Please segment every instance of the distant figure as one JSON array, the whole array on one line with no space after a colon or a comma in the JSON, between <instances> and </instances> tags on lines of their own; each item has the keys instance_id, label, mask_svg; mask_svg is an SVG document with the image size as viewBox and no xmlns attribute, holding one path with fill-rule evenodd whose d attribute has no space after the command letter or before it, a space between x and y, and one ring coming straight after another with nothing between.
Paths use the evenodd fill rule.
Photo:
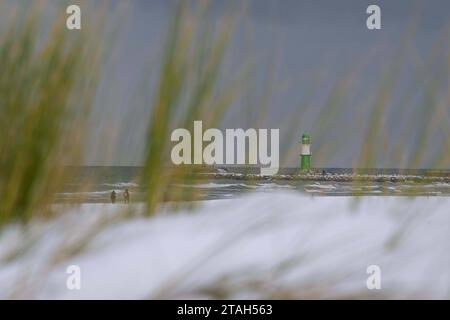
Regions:
<instances>
[{"instance_id":1,"label":"distant figure","mask_svg":"<svg viewBox=\"0 0 450 320\"><path fill-rule=\"evenodd\" d=\"M116 192L113 190L111 194L111 202L114 204L116 201Z\"/></svg>"},{"instance_id":2,"label":"distant figure","mask_svg":"<svg viewBox=\"0 0 450 320\"><path fill-rule=\"evenodd\" d=\"M124 196L124 202L125 204L129 203L130 199L129 193L128 190L129 189L125 189L123 196Z\"/></svg>"},{"instance_id":3,"label":"distant figure","mask_svg":"<svg viewBox=\"0 0 450 320\"><path fill-rule=\"evenodd\" d=\"M322 170L322 176L325 176L326 173L325 170Z\"/></svg>"}]
</instances>

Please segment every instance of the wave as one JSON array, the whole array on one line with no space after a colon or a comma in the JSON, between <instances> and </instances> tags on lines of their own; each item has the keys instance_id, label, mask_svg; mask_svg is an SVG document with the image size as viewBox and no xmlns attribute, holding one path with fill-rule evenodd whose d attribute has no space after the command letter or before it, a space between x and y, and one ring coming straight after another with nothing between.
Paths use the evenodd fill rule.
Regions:
<instances>
[{"instance_id":1,"label":"wave","mask_svg":"<svg viewBox=\"0 0 450 320\"><path fill-rule=\"evenodd\" d=\"M450 183L440 182L436 182L436 183L424 185L423 186L419 186L419 187L430 188L450 188Z\"/></svg>"},{"instance_id":2,"label":"wave","mask_svg":"<svg viewBox=\"0 0 450 320\"><path fill-rule=\"evenodd\" d=\"M111 194L111 192L114 190L109 190L105 191L94 191L76 192L67 192L57 193L57 195L64 196L90 196L88 195L97 196L103 196Z\"/></svg>"},{"instance_id":3,"label":"wave","mask_svg":"<svg viewBox=\"0 0 450 320\"><path fill-rule=\"evenodd\" d=\"M139 184L138 184L134 182L118 182L116 183L104 183L101 185L106 186L115 187L119 188L126 187L139 187Z\"/></svg>"},{"instance_id":4,"label":"wave","mask_svg":"<svg viewBox=\"0 0 450 320\"><path fill-rule=\"evenodd\" d=\"M280 189L296 189L297 187L293 185L282 184L272 183L261 183L256 186L253 186L259 189L273 189L271 190Z\"/></svg>"},{"instance_id":5,"label":"wave","mask_svg":"<svg viewBox=\"0 0 450 320\"><path fill-rule=\"evenodd\" d=\"M175 186L184 187L196 188L207 189L215 189L230 188L259 189L257 190L264 189L269 189L273 190L281 188L296 189L296 187L292 185L286 185L274 183L260 183L256 184L234 183L218 183L210 182L212 183L196 184L178 184Z\"/></svg>"},{"instance_id":6,"label":"wave","mask_svg":"<svg viewBox=\"0 0 450 320\"><path fill-rule=\"evenodd\" d=\"M242 183L227 183L229 184L223 183L218 183L210 182L212 183L194 184L175 184L175 186L180 187L196 188L207 189L213 189L218 188L216 189L225 188L239 187L248 188L255 188L258 186L254 186Z\"/></svg>"},{"instance_id":7,"label":"wave","mask_svg":"<svg viewBox=\"0 0 450 320\"><path fill-rule=\"evenodd\" d=\"M305 189L320 189L331 190L335 190L338 188L334 185L326 184L321 184L315 183L317 184L311 184L305 185Z\"/></svg>"}]
</instances>

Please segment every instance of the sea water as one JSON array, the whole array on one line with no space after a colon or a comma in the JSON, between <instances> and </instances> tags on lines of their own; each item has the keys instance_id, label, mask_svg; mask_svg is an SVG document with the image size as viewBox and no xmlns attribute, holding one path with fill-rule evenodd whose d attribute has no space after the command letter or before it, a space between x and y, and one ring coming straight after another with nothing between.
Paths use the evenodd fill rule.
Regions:
<instances>
[{"instance_id":1,"label":"sea water","mask_svg":"<svg viewBox=\"0 0 450 320\"><path fill-rule=\"evenodd\" d=\"M174 182L171 186L173 193L180 194L189 194L188 190L195 190L196 200L229 199L237 197L249 192L266 193L278 190L291 190L315 196L362 196L369 195L404 196L450 196L450 183L442 182L418 183L398 182L357 182L313 181L263 181L236 180L230 179L196 179L191 181ZM139 178L142 167L118 166L105 167L85 166L69 169L74 171L72 179L66 183L63 190L57 196L57 202L103 203L110 202L110 195L113 190L118 194L118 202L123 201L123 192L128 188L132 202L140 202L144 200L146 186ZM395 175L404 174L431 176L450 176L450 170L411 170L389 169L367 169L362 173L373 174ZM318 172L325 171L326 174L351 174L354 169L342 168L319 168ZM225 170L229 172L252 172L256 168L237 168L207 169L211 173ZM279 171L283 174L294 174L299 170L294 168L286 168Z\"/></svg>"}]
</instances>

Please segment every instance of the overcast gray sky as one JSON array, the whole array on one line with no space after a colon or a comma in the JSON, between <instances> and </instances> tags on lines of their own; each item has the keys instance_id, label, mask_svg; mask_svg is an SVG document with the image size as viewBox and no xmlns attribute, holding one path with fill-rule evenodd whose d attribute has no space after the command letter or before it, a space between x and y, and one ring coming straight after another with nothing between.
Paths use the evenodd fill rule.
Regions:
<instances>
[{"instance_id":1,"label":"overcast gray sky","mask_svg":"<svg viewBox=\"0 0 450 320\"><path fill-rule=\"evenodd\" d=\"M436 42L440 41L443 48L448 49L448 36L442 40L442 35L450 20L450 0L411 1L407 0L370 1L364 0L256 0L252 1L239 1L233 14L242 14L245 20L238 24L237 37L233 40L230 57L232 66L238 66L244 59L249 45L253 48L251 60L258 66L254 76L257 88L270 73L280 88L276 88L270 101L264 128L280 128L282 138L280 142L281 152L297 144L302 132L310 132L312 136L313 164L319 167L351 167L357 158L367 129L369 103L364 103L375 92L380 72L386 68L404 39L408 26L413 25L412 46L400 60L406 65L402 70L401 82L395 90L394 101L399 101L407 88L409 79L421 71L414 68L416 62L425 59ZM103 80L99 89L92 121L91 143L87 148L86 164L107 165L139 165L145 145L145 132L150 113L149 104L144 98L151 96L152 88L143 88L144 80L157 72L158 59L163 47L165 33L173 11L174 1L154 0L127 0L132 6L131 17L121 24L116 43L111 53L111 60L103 74ZM423 120L423 112L418 103L421 97L414 97L406 109L396 109L394 104L385 118L384 130L389 138L389 146L376 159L378 167L401 167L408 163L409 155L405 153L402 164L390 154L397 143L403 143L412 151L417 140L414 133ZM356 79L348 86L349 99L320 129L317 117L335 79L349 77L358 69ZM447 104L444 114L445 125L440 122L432 133L430 156L424 159L422 167L435 167L433 157L443 141L448 139L450 117ZM224 121L223 126L229 128L246 127L251 122L242 104L236 104ZM369 4L378 4L382 11L382 30L370 31L366 28L366 9ZM229 10L229 1L217 1L213 1L213 18L218 18ZM287 166L298 165L295 150L282 165ZM294 121L298 121L298 129L289 136L288 127ZM109 130L120 127L118 137ZM399 142L406 132L409 139ZM256 105L253 114L259 111ZM258 87L253 94L258 95ZM315 87L313 95L310 88ZM449 167L448 163L440 166Z\"/></svg>"}]
</instances>

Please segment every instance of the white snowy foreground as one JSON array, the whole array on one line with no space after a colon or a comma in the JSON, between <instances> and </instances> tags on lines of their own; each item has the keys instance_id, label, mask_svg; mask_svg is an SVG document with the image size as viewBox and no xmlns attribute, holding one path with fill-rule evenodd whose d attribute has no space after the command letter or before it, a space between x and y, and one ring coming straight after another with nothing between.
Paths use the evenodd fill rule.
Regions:
<instances>
[{"instance_id":1,"label":"white snowy foreground","mask_svg":"<svg viewBox=\"0 0 450 320\"><path fill-rule=\"evenodd\" d=\"M314 197L284 191L249 195L236 199L201 202L195 210L175 213L164 212L152 218L144 218L137 215L101 223L106 218L118 217L126 206L114 205L84 204L51 221L34 222L26 233L18 226L10 226L0 233L0 298L87 299L217 298L450 298L450 197L362 197L357 201L351 197ZM368 290L366 281L369 276L366 269L371 265L378 265L381 271L381 289ZM68 290L66 283L70 275L66 271L69 265L80 266L80 290ZM134 205L134 212L143 209L143 205Z\"/></svg>"}]
</instances>

